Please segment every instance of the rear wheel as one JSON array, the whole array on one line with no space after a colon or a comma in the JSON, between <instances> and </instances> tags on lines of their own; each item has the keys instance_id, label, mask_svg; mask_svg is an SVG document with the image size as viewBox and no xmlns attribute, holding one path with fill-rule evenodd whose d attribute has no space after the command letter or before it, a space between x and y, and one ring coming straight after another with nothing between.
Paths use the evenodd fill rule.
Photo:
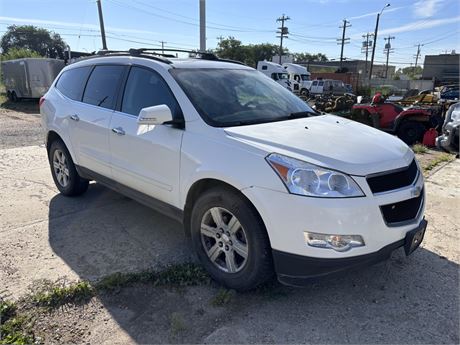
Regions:
<instances>
[{"instance_id":1,"label":"rear wheel","mask_svg":"<svg viewBox=\"0 0 460 345\"><path fill-rule=\"evenodd\" d=\"M83 194L88 188L89 181L80 177L77 172L74 164L69 152L64 144L61 140L56 140L51 143L49 154L49 161L53 178L54 181L61 194L68 196L75 196Z\"/></svg>"},{"instance_id":2,"label":"rear wheel","mask_svg":"<svg viewBox=\"0 0 460 345\"><path fill-rule=\"evenodd\" d=\"M225 286L238 290L246 290L254 288L270 279L273 275L271 249L265 228L257 212L249 201L234 191L228 188L215 188L206 192L196 200L191 215L191 236L194 247L200 260L213 279Z\"/></svg>"},{"instance_id":3,"label":"rear wheel","mask_svg":"<svg viewBox=\"0 0 460 345\"><path fill-rule=\"evenodd\" d=\"M310 94L308 90L307 89L303 89L300 91L300 95L304 96L305 97L309 97L309 93Z\"/></svg>"},{"instance_id":4,"label":"rear wheel","mask_svg":"<svg viewBox=\"0 0 460 345\"><path fill-rule=\"evenodd\" d=\"M19 98L17 96L15 91L13 91L10 94L10 98L12 103L13 102L15 103L19 101Z\"/></svg>"},{"instance_id":5,"label":"rear wheel","mask_svg":"<svg viewBox=\"0 0 460 345\"><path fill-rule=\"evenodd\" d=\"M425 132L425 127L422 123L414 121L404 121L399 127L397 131L398 137L406 143L406 144L411 145L422 141L424 132Z\"/></svg>"}]
</instances>

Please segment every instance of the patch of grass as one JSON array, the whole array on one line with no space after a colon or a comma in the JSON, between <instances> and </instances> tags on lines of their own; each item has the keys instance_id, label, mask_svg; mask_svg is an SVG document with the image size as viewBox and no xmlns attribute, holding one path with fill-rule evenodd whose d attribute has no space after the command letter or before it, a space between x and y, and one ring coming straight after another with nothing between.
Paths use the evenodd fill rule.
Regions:
<instances>
[{"instance_id":1,"label":"patch of grass","mask_svg":"<svg viewBox=\"0 0 460 345\"><path fill-rule=\"evenodd\" d=\"M0 325L4 324L7 320L16 315L17 307L17 305L13 302L2 299L0 301Z\"/></svg>"},{"instance_id":2,"label":"patch of grass","mask_svg":"<svg viewBox=\"0 0 460 345\"><path fill-rule=\"evenodd\" d=\"M170 322L170 329L172 334L175 335L182 332L186 330L187 328L184 321L182 315L176 312L171 313Z\"/></svg>"},{"instance_id":3,"label":"patch of grass","mask_svg":"<svg viewBox=\"0 0 460 345\"><path fill-rule=\"evenodd\" d=\"M227 304L233 299L236 294L235 290L230 290L222 288L218 292L212 299L211 302L212 305L217 307L226 305Z\"/></svg>"},{"instance_id":4,"label":"patch of grass","mask_svg":"<svg viewBox=\"0 0 460 345\"><path fill-rule=\"evenodd\" d=\"M421 144L416 144L412 146L412 148L413 152L417 154L424 154L428 152L428 148L425 146Z\"/></svg>"},{"instance_id":5,"label":"patch of grass","mask_svg":"<svg viewBox=\"0 0 460 345\"><path fill-rule=\"evenodd\" d=\"M442 153L442 154L438 156L434 159L430 161L425 165L423 167L424 172L428 172L434 169L435 167L444 162L449 162L454 160L455 158L455 156L451 154L446 153Z\"/></svg>"},{"instance_id":6,"label":"patch of grass","mask_svg":"<svg viewBox=\"0 0 460 345\"><path fill-rule=\"evenodd\" d=\"M0 344L32 344L35 340L35 338L32 330L33 322L31 318L27 316L15 316L0 325Z\"/></svg>"},{"instance_id":7,"label":"patch of grass","mask_svg":"<svg viewBox=\"0 0 460 345\"><path fill-rule=\"evenodd\" d=\"M51 308L56 308L68 304L75 304L87 302L95 295L95 290L88 282L84 281L66 285L67 284L61 282L53 283L45 281L42 285L30 298L33 304L40 307Z\"/></svg>"},{"instance_id":8,"label":"patch of grass","mask_svg":"<svg viewBox=\"0 0 460 345\"><path fill-rule=\"evenodd\" d=\"M155 286L172 286L179 287L205 284L209 283L210 278L201 266L190 263L174 265L172 265L161 271L147 271L136 273L115 273L105 277L94 286L98 290L115 291L135 283L151 283Z\"/></svg>"}]
</instances>

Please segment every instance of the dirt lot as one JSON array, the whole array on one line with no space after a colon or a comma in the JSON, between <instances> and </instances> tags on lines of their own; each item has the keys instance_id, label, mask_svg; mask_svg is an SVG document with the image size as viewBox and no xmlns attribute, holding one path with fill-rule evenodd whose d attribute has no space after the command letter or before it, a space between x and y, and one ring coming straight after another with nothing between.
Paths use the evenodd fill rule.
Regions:
<instances>
[{"instance_id":1,"label":"dirt lot","mask_svg":"<svg viewBox=\"0 0 460 345\"><path fill-rule=\"evenodd\" d=\"M25 327L38 342L55 343L102 343L109 344L142 343L431 343L459 343L459 285L460 163L458 159L448 164L432 168L426 185L428 230L421 248L407 258L402 250L395 252L391 260L339 278L314 283L301 290L273 284L253 292L243 294L225 290L205 280L197 280L191 287L176 283L154 284L148 281L122 285L118 288L95 293L79 303L45 309L29 306L19 310L30 317ZM148 270L160 270L165 266L195 261L179 224L131 200L116 194L94 183L85 195L78 198L66 198L58 194L50 175L44 147L38 146L32 133L38 123L36 116L2 109L0 113L1 148L0 155L0 294L9 300L19 301L30 293L35 293L43 280L72 282L84 280L94 283L116 272L142 272ZM17 135L15 123L32 131ZM430 153L435 160L440 153Z\"/></svg>"}]
</instances>

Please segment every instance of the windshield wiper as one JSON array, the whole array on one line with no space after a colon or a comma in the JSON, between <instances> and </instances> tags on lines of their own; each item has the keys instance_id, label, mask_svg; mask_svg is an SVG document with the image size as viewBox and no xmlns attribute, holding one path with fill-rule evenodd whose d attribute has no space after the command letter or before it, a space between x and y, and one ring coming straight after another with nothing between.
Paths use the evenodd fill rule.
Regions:
<instances>
[{"instance_id":1,"label":"windshield wiper","mask_svg":"<svg viewBox=\"0 0 460 345\"><path fill-rule=\"evenodd\" d=\"M301 112L296 112L290 113L287 117L287 119L295 119L299 118L308 117L312 115L314 115L315 116L319 114L313 111L299 111Z\"/></svg>"}]
</instances>

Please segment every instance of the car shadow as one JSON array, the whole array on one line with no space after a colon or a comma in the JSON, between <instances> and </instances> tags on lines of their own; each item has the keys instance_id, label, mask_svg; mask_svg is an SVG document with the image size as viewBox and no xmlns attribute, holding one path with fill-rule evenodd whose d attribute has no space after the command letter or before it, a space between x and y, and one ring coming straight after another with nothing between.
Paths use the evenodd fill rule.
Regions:
<instances>
[{"instance_id":1,"label":"car shadow","mask_svg":"<svg viewBox=\"0 0 460 345\"><path fill-rule=\"evenodd\" d=\"M250 292L234 294L220 306L215 306L215 296L223 291L213 285L178 290L158 287L137 285L124 289L116 294L102 294L98 297L113 319L130 338L137 343L356 343L458 343L459 325L459 265L422 247L406 258L402 249L395 252L390 260L340 277L316 281L304 288L293 288L274 283ZM94 281L114 272L138 272L195 259L181 224L93 182L87 193L79 198L67 198L58 194L51 200L49 208L49 242L54 251L82 279ZM177 314L183 320L177 321ZM181 321L185 326L177 326Z\"/></svg>"},{"instance_id":2,"label":"car shadow","mask_svg":"<svg viewBox=\"0 0 460 345\"><path fill-rule=\"evenodd\" d=\"M37 99L23 99L15 103L7 100L8 101L3 102L0 106L2 108L11 110L28 114L36 114L40 113L39 104L39 100Z\"/></svg>"}]
</instances>

